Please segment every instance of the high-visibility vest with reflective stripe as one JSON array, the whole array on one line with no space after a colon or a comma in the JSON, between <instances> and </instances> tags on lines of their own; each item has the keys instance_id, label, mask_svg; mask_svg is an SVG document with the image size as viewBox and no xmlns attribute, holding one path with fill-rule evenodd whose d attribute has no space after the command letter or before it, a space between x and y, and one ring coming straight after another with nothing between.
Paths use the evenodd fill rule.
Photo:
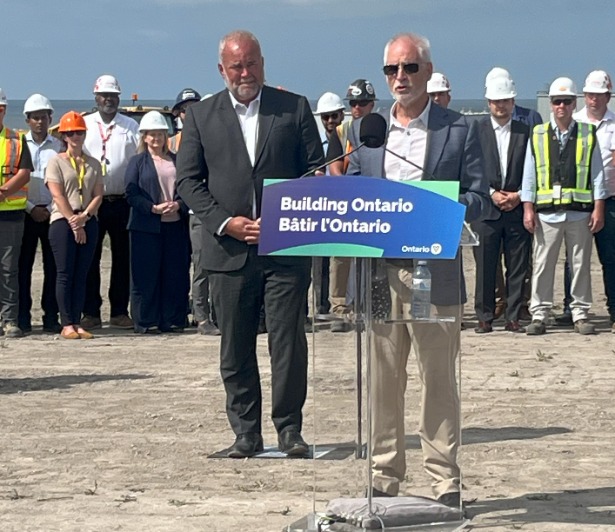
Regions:
<instances>
[{"instance_id":1,"label":"high-visibility vest with reflective stripe","mask_svg":"<svg viewBox=\"0 0 615 532\"><path fill-rule=\"evenodd\" d=\"M353 147L348 137L349 137L348 133L351 125L351 121L349 120L336 127L337 131L341 146L342 146L343 153L347 154L352 151ZM343 171L345 174L349 165L349 158L345 157L343 160Z\"/></svg>"},{"instance_id":2,"label":"high-visibility vest with reflective stripe","mask_svg":"<svg viewBox=\"0 0 615 532\"><path fill-rule=\"evenodd\" d=\"M535 126L532 136L532 146L535 162L537 184L536 203L537 211L562 209L569 210L587 211L593 208L593 198L591 178L591 161L596 142L595 126L577 122L569 140L561 154L555 134L549 122ZM575 149L574 158L565 169L567 175L559 176L559 180L554 180L554 173L563 156L569 154L570 149ZM553 183L561 184L561 199L553 199ZM571 143L576 129L576 142L574 148Z\"/></svg>"},{"instance_id":3,"label":"high-visibility vest with reflective stripe","mask_svg":"<svg viewBox=\"0 0 615 532\"><path fill-rule=\"evenodd\" d=\"M2 185L6 184L19 170L19 166L21 159L21 152L23 144L23 135L4 127L0 133L0 170L1 174L0 179ZM0 211L26 210L27 194L28 188L25 184L24 186L0 203Z\"/></svg>"}]
</instances>

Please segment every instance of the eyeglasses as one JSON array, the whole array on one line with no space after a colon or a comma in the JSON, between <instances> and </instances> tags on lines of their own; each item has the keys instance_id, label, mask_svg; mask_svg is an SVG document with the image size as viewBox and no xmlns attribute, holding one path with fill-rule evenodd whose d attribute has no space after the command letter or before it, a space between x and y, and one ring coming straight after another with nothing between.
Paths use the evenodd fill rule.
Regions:
<instances>
[{"instance_id":1,"label":"eyeglasses","mask_svg":"<svg viewBox=\"0 0 615 532\"><path fill-rule=\"evenodd\" d=\"M386 76L392 76L397 74L400 66L403 70L407 75L413 74L418 72L419 68L419 63L406 63L398 65L397 64L383 65L383 71Z\"/></svg>"},{"instance_id":2,"label":"eyeglasses","mask_svg":"<svg viewBox=\"0 0 615 532\"><path fill-rule=\"evenodd\" d=\"M339 119L340 115L339 111L334 113L328 114L322 114L320 115L323 121L327 121L331 119L335 120Z\"/></svg>"},{"instance_id":3,"label":"eyeglasses","mask_svg":"<svg viewBox=\"0 0 615 532\"><path fill-rule=\"evenodd\" d=\"M350 107L354 107L358 106L361 107L365 107L372 102L370 101L372 100L350 100L349 103Z\"/></svg>"},{"instance_id":4,"label":"eyeglasses","mask_svg":"<svg viewBox=\"0 0 615 532\"><path fill-rule=\"evenodd\" d=\"M189 106L184 106L180 108L179 111L180 114L185 114L187 110L187 107Z\"/></svg>"},{"instance_id":5,"label":"eyeglasses","mask_svg":"<svg viewBox=\"0 0 615 532\"><path fill-rule=\"evenodd\" d=\"M85 135L86 132L82 130L78 130L76 131L72 131L64 132L64 136L65 135L72 138L74 135L81 136Z\"/></svg>"},{"instance_id":6,"label":"eyeglasses","mask_svg":"<svg viewBox=\"0 0 615 532\"><path fill-rule=\"evenodd\" d=\"M552 105L557 106L561 105L562 104L566 106L567 106L571 105L574 101L574 99L570 98L558 98L556 99L552 99L551 101Z\"/></svg>"}]
</instances>

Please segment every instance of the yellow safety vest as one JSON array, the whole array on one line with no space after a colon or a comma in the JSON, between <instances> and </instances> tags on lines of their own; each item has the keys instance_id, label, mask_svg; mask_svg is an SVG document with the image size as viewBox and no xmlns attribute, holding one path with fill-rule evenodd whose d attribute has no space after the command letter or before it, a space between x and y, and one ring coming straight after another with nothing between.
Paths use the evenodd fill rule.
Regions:
<instances>
[{"instance_id":1,"label":"yellow safety vest","mask_svg":"<svg viewBox=\"0 0 615 532\"><path fill-rule=\"evenodd\" d=\"M23 142L23 135L4 127L0 133L0 180L2 185L6 184L19 170L19 166L21 159L21 153ZM15 192L0 203L0 211L26 210L27 194L28 188L25 184L21 189Z\"/></svg>"},{"instance_id":2,"label":"yellow safety vest","mask_svg":"<svg viewBox=\"0 0 615 532\"><path fill-rule=\"evenodd\" d=\"M348 138L348 134L350 127L352 121L350 120L343 123L336 127L337 132L342 148L344 154L348 153L352 151L353 147ZM349 165L349 158L345 157L343 160L343 171L345 174Z\"/></svg>"},{"instance_id":3,"label":"yellow safety vest","mask_svg":"<svg viewBox=\"0 0 615 532\"><path fill-rule=\"evenodd\" d=\"M596 145L595 125L576 122L577 131L574 166L571 163L570 174L574 172L576 176L566 175L561 183L561 196L558 200L553 197L552 166L559 157L557 153L551 153L551 137L555 134L549 123L536 125L532 134L532 146L535 162L537 185L536 204L537 210L546 210L554 207L575 210L589 210L593 200L591 177L591 160L593 151Z\"/></svg>"}]
</instances>

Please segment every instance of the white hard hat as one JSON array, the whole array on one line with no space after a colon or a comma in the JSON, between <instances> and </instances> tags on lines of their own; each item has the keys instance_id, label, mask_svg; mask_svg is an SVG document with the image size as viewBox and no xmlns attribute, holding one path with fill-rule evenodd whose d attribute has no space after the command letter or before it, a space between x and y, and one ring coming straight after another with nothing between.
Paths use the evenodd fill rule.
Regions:
<instances>
[{"instance_id":1,"label":"white hard hat","mask_svg":"<svg viewBox=\"0 0 615 532\"><path fill-rule=\"evenodd\" d=\"M502 78L512 79L509 71L501 67L494 67L487 73L485 81L485 86L486 88L490 80L498 78Z\"/></svg>"},{"instance_id":2,"label":"white hard hat","mask_svg":"<svg viewBox=\"0 0 615 532\"><path fill-rule=\"evenodd\" d=\"M168 131L168 124L164 116L160 112L156 111L150 111L143 116L140 122L139 127L140 132L144 131L163 130Z\"/></svg>"},{"instance_id":3,"label":"white hard hat","mask_svg":"<svg viewBox=\"0 0 615 532\"><path fill-rule=\"evenodd\" d=\"M556 96L570 96L577 97L577 90L574 82L570 78L564 77L560 77L555 79L550 86L548 95L549 97Z\"/></svg>"},{"instance_id":4,"label":"white hard hat","mask_svg":"<svg viewBox=\"0 0 615 532\"><path fill-rule=\"evenodd\" d=\"M202 96L200 101L203 101L213 96L213 94L212 93L208 93L203 96Z\"/></svg>"},{"instance_id":5,"label":"white hard hat","mask_svg":"<svg viewBox=\"0 0 615 532\"><path fill-rule=\"evenodd\" d=\"M495 77L487 80L486 87L485 98L492 100L501 100L515 98L517 94L514 81L510 78L501 76L502 77Z\"/></svg>"},{"instance_id":6,"label":"white hard hat","mask_svg":"<svg viewBox=\"0 0 615 532\"><path fill-rule=\"evenodd\" d=\"M6 95L6 94L2 88L0 88L0 105L6 106L8 105L8 101Z\"/></svg>"},{"instance_id":7,"label":"white hard hat","mask_svg":"<svg viewBox=\"0 0 615 532\"><path fill-rule=\"evenodd\" d=\"M33 112L42 110L46 110L52 112L54 110L49 99L44 96L37 93L32 95L26 100L24 105L23 114L27 116L27 114Z\"/></svg>"},{"instance_id":8,"label":"white hard hat","mask_svg":"<svg viewBox=\"0 0 615 532\"><path fill-rule=\"evenodd\" d=\"M119 84L117 80L114 76L110 75L102 75L98 77L94 85L93 92L94 94L99 93L115 93L120 94L121 90Z\"/></svg>"},{"instance_id":9,"label":"white hard hat","mask_svg":"<svg viewBox=\"0 0 615 532\"><path fill-rule=\"evenodd\" d=\"M341 97L331 92L325 92L319 99L317 105L316 113L315 114L319 115L323 113L331 113L337 111L344 110L345 108L343 101Z\"/></svg>"},{"instance_id":10,"label":"white hard hat","mask_svg":"<svg viewBox=\"0 0 615 532\"><path fill-rule=\"evenodd\" d=\"M583 92L594 93L610 93L612 89L612 84L610 76L606 72L602 70L597 70L591 72L587 77L585 81L585 85L583 88Z\"/></svg>"},{"instance_id":11,"label":"white hard hat","mask_svg":"<svg viewBox=\"0 0 615 532\"><path fill-rule=\"evenodd\" d=\"M451 90L450 83L444 74L436 72L434 72L431 77L427 83L427 93L447 92Z\"/></svg>"}]
</instances>

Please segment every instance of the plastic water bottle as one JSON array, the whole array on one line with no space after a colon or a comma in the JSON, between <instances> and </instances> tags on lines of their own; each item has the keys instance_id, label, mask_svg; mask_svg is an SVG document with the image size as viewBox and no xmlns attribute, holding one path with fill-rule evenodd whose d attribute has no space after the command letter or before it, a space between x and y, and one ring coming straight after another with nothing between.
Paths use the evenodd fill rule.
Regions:
<instances>
[{"instance_id":1,"label":"plastic water bottle","mask_svg":"<svg viewBox=\"0 0 615 532\"><path fill-rule=\"evenodd\" d=\"M426 319L430 318L431 310L431 275L425 260L419 260L414 269L412 280L411 315L413 319Z\"/></svg>"}]
</instances>

